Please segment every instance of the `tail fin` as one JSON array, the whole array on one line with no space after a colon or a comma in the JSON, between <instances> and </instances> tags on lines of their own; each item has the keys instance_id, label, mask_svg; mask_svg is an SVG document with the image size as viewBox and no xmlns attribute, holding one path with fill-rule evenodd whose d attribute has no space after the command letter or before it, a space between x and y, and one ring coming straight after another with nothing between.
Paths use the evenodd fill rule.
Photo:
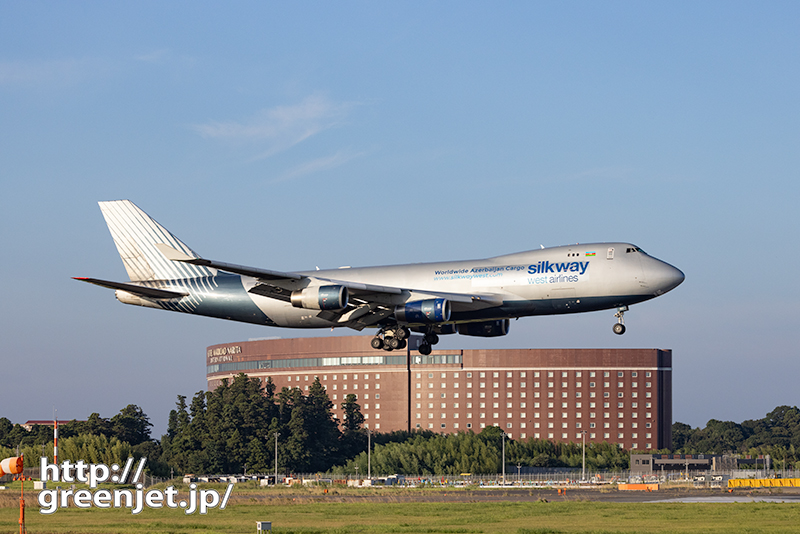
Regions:
<instances>
[{"instance_id":1,"label":"tail fin","mask_svg":"<svg viewBox=\"0 0 800 534\"><path fill-rule=\"evenodd\" d=\"M129 200L98 202L104 217L131 281L178 279L213 276L217 273L215 269L183 263L170 261L157 249L156 244L165 244L192 257L199 257L186 245Z\"/></svg>"}]
</instances>

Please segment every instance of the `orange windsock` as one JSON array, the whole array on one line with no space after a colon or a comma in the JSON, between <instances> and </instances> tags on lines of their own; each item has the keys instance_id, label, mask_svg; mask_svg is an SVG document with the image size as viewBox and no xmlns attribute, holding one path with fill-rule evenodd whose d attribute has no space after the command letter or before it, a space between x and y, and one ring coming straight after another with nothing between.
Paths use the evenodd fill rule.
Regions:
<instances>
[{"instance_id":1,"label":"orange windsock","mask_svg":"<svg viewBox=\"0 0 800 534\"><path fill-rule=\"evenodd\" d=\"M23 469L23 457L10 457L5 459L0 462L0 471L1 471L7 474L18 474L22 473Z\"/></svg>"}]
</instances>

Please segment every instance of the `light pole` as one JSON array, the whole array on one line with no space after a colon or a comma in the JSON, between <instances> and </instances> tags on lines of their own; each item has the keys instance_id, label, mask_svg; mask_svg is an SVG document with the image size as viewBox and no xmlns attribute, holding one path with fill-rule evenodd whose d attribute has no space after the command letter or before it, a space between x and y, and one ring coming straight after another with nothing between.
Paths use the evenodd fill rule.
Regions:
<instances>
[{"instance_id":1,"label":"light pole","mask_svg":"<svg viewBox=\"0 0 800 534\"><path fill-rule=\"evenodd\" d=\"M517 464L518 474L518 483L520 482L521 478L521 473L520 475L521 469L521 464L519 463Z\"/></svg>"},{"instance_id":2,"label":"light pole","mask_svg":"<svg viewBox=\"0 0 800 534\"><path fill-rule=\"evenodd\" d=\"M371 480L371 432L368 426L366 428L368 436L368 479Z\"/></svg>"},{"instance_id":3,"label":"light pole","mask_svg":"<svg viewBox=\"0 0 800 534\"><path fill-rule=\"evenodd\" d=\"M505 488L506 483L505 468L505 438L506 434L505 432L501 430L502 434L502 483Z\"/></svg>"},{"instance_id":4,"label":"light pole","mask_svg":"<svg viewBox=\"0 0 800 534\"><path fill-rule=\"evenodd\" d=\"M280 434L277 431L275 434L275 485L277 488L278 476L278 438Z\"/></svg>"},{"instance_id":5,"label":"light pole","mask_svg":"<svg viewBox=\"0 0 800 534\"><path fill-rule=\"evenodd\" d=\"M586 432L585 430L581 432L582 434L583 445L582 450L582 481L584 482L586 481L585 472L585 440Z\"/></svg>"}]
</instances>

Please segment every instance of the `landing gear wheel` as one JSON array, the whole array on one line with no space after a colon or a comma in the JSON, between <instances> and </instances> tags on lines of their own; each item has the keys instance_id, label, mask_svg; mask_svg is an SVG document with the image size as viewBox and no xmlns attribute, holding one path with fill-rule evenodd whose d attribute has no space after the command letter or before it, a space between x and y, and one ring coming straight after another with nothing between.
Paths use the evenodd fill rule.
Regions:
<instances>
[{"instance_id":1,"label":"landing gear wheel","mask_svg":"<svg viewBox=\"0 0 800 534\"><path fill-rule=\"evenodd\" d=\"M418 350L420 354L425 355L430 355L432 351L432 349L431 345L426 343L422 343L421 345L420 343Z\"/></svg>"},{"instance_id":2,"label":"landing gear wheel","mask_svg":"<svg viewBox=\"0 0 800 534\"><path fill-rule=\"evenodd\" d=\"M439 337L436 333L430 332L425 335L425 340L428 344L433 345L437 345L439 341Z\"/></svg>"},{"instance_id":3,"label":"landing gear wheel","mask_svg":"<svg viewBox=\"0 0 800 534\"><path fill-rule=\"evenodd\" d=\"M624 313L629 310L628 306L617 307L617 312L614 316L618 319L618 323L613 326L613 332L618 335L624 334L626 330L624 323Z\"/></svg>"},{"instance_id":4,"label":"landing gear wheel","mask_svg":"<svg viewBox=\"0 0 800 534\"><path fill-rule=\"evenodd\" d=\"M381 338L376 336L376 337L372 338L371 343L372 348L375 349L382 349L384 344L382 339Z\"/></svg>"},{"instance_id":5,"label":"landing gear wheel","mask_svg":"<svg viewBox=\"0 0 800 534\"><path fill-rule=\"evenodd\" d=\"M386 338L385 342L388 347L392 350L394 350L400 348L400 346L401 340L395 337L391 337L387 339Z\"/></svg>"},{"instance_id":6,"label":"landing gear wheel","mask_svg":"<svg viewBox=\"0 0 800 534\"><path fill-rule=\"evenodd\" d=\"M401 340L407 339L410 335L410 330L406 327L400 327L395 330L395 337Z\"/></svg>"},{"instance_id":7,"label":"landing gear wheel","mask_svg":"<svg viewBox=\"0 0 800 534\"><path fill-rule=\"evenodd\" d=\"M404 339L399 341L398 349L403 349L407 347L407 341Z\"/></svg>"},{"instance_id":8,"label":"landing gear wheel","mask_svg":"<svg viewBox=\"0 0 800 534\"><path fill-rule=\"evenodd\" d=\"M613 325L613 332L618 335L621 335L625 333L626 329L625 325L621 323L618 323Z\"/></svg>"}]
</instances>

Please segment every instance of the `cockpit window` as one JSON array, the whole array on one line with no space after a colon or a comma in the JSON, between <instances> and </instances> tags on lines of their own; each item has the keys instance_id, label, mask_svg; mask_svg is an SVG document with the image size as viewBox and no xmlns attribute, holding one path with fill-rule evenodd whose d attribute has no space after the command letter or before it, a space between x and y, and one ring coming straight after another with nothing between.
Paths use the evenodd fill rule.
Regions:
<instances>
[{"instance_id":1,"label":"cockpit window","mask_svg":"<svg viewBox=\"0 0 800 534\"><path fill-rule=\"evenodd\" d=\"M633 246L635 247L628 247L626 251L626 253L630 253L639 252L644 253L644 252L641 248L637 247Z\"/></svg>"}]
</instances>

